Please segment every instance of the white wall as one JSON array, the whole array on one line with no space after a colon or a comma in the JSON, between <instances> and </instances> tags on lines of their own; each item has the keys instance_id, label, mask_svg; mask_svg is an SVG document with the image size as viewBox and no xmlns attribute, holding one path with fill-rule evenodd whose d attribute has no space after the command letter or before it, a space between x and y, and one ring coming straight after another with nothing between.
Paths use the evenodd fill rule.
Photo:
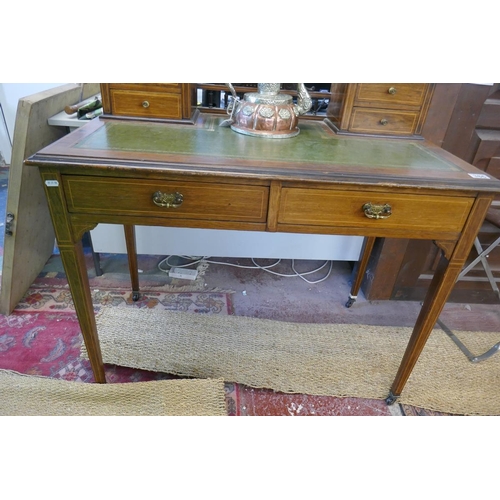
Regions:
<instances>
[{"instance_id":1,"label":"white wall","mask_svg":"<svg viewBox=\"0 0 500 500\"><path fill-rule=\"evenodd\" d=\"M243 231L136 226L137 253L155 255L187 255L221 257L302 259L307 260L327 260L354 261L358 260L363 239L359 237L334 235L312 235ZM91 231L94 250L99 253L126 253L125 239L122 225L99 224L95 229Z\"/></svg>"},{"instance_id":2,"label":"white wall","mask_svg":"<svg viewBox=\"0 0 500 500\"><path fill-rule=\"evenodd\" d=\"M4 116L0 115L0 151L7 164L10 164L12 151L11 141L13 140L17 108L19 99L23 98L42 91L62 85L62 83L0 83L0 103Z\"/></svg>"}]
</instances>

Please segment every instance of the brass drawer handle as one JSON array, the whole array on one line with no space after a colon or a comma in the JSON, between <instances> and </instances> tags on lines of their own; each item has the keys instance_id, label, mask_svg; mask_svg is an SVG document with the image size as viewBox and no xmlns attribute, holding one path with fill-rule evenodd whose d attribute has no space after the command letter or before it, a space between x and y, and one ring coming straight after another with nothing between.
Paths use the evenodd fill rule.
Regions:
<instances>
[{"instance_id":1,"label":"brass drawer handle","mask_svg":"<svg viewBox=\"0 0 500 500\"><path fill-rule=\"evenodd\" d=\"M182 205L183 201L183 196L180 192L170 193L162 193L160 190L154 193L152 198L155 205L162 207L171 208L178 208Z\"/></svg>"},{"instance_id":2,"label":"brass drawer handle","mask_svg":"<svg viewBox=\"0 0 500 500\"><path fill-rule=\"evenodd\" d=\"M145 108L149 108L150 104L147 100L146 100L142 102L142 106Z\"/></svg>"},{"instance_id":3,"label":"brass drawer handle","mask_svg":"<svg viewBox=\"0 0 500 500\"><path fill-rule=\"evenodd\" d=\"M384 126L388 124L388 120L384 118L385 119L381 119L380 122L380 124Z\"/></svg>"},{"instance_id":4,"label":"brass drawer handle","mask_svg":"<svg viewBox=\"0 0 500 500\"><path fill-rule=\"evenodd\" d=\"M388 89L388 93L392 95L396 94L397 91L395 87L391 87Z\"/></svg>"},{"instance_id":5,"label":"brass drawer handle","mask_svg":"<svg viewBox=\"0 0 500 500\"><path fill-rule=\"evenodd\" d=\"M374 219L386 219L392 215L392 209L389 204L379 205L373 204L369 202L364 204L362 208L366 217Z\"/></svg>"}]
</instances>

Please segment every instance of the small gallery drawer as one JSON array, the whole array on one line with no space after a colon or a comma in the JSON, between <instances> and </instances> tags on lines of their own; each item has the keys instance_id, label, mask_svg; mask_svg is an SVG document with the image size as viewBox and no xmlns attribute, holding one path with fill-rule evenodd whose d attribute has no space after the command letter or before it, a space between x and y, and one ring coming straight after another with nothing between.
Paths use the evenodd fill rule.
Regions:
<instances>
[{"instance_id":1,"label":"small gallery drawer","mask_svg":"<svg viewBox=\"0 0 500 500\"><path fill-rule=\"evenodd\" d=\"M410 228L412 232L418 231L437 232L445 230L451 233L459 233L464 225L473 202L472 198L458 198L428 195L405 195L386 193L355 191L341 191L317 189L283 188L281 198L278 220L278 224L289 225L343 227L358 228L368 228L395 229L402 232ZM382 213L382 219L371 218L377 207L388 206L389 212ZM376 207L371 208L366 205L370 203Z\"/></svg>"},{"instance_id":2,"label":"small gallery drawer","mask_svg":"<svg viewBox=\"0 0 500 500\"><path fill-rule=\"evenodd\" d=\"M111 90L110 93L112 112L115 115L137 117L163 118L182 119L182 97L179 93L145 92L126 90Z\"/></svg>"},{"instance_id":3,"label":"small gallery drawer","mask_svg":"<svg viewBox=\"0 0 500 500\"><path fill-rule=\"evenodd\" d=\"M135 91L160 92L165 92L180 93L182 84L178 83L111 83L106 85L112 90Z\"/></svg>"},{"instance_id":4,"label":"small gallery drawer","mask_svg":"<svg viewBox=\"0 0 500 500\"><path fill-rule=\"evenodd\" d=\"M355 99L355 105L364 106L387 107L400 107L411 106L420 107L423 103L428 84L413 84L403 83L399 84L382 83L378 84L358 84Z\"/></svg>"},{"instance_id":5,"label":"small gallery drawer","mask_svg":"<svg viewBox=\"0 0 500 500\"><path fill-rule=\"evenodd\" d=\"M380 109L364 109L354 108L349 127L350 132L390 135L409 135L415 132L419 117L419 113L415 111L395 111Z\"/></svg>"},{"instance_id":6,"label":"small gallery drawer","mask_svg":"<svg viewBox=\"0 0 500 500\"><path fill-rule=\"evenodd\" d=\"M65 176L63 182L69 211L73 213L84 213L120 215L152 216L179 219L189 219L223 221L266 222L269 191L268 186L224 184L182 181L137 180L78 176ZM169 204L171 206L161 206L156 203Z\"/></svg>"}]
</instances>

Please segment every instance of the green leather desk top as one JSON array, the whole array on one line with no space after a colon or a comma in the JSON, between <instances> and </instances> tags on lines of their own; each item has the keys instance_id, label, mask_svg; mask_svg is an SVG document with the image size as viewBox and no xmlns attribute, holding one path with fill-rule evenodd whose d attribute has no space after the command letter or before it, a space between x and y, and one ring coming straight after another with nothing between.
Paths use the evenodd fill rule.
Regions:
<instances>
[{"instance_id":1,"label":"green leather desk top","mask_svg":"<svg viewBox=\"0 0 500 500\"><path fill-rule=\"evenodd\" d=\"M273 139L239 134L229 128L219 126L225 116L202 114L196 124L178 124L108 118L97 118L45 148L26 161L28 165L56 165L68 169L85 167L85 173L89 173L89 168L112 168L115 173L119 170L125 175L132 175L132 169L200 174L228 175L304 181L345 182L426 187L437 189L461 189L500 192L499 181L434 145L422 140L395 139L343 136L335 134L324 121L303 121L299 123L300 135L285 139Z\"/></svg>"},{"instance_id":2,"label":"green leather desk top","mask_svg":"<svg viewBox=\"0 0 500 500\"><path fill-rule=\"evenodd\" d=\"M226 127L218 126L223 118L213 118L204 126L198 127L183 125L166 127L150 124L112 121L75 144L74 148L107 151L126 151L132 153L176 154L203 157L209 156L221 159L244 159L256 162L291 162L305 164L338 164L377 167L404 168L417 165L419 169L460 170L452 163L439 158L423 148L421 144L413 142L391 141L382 142L378 139L370 139L364 138L360 140L335 135L321 122L310 121L300 124L300 134L294 138L282 139L275 139L256 137L239 134Z\"/></svg>"}]
</instances>

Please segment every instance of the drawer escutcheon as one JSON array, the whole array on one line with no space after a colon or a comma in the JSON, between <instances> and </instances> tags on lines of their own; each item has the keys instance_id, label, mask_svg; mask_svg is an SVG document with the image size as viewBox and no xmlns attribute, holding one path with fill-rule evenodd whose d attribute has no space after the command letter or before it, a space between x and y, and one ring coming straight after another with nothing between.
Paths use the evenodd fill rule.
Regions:
<instances>
[{"instance_id":1,"label":"drawer escutcheon","mask_svg":"<svg viewBox=\"0 0 500 500\"><path fill-rule=\"evenodd\" d=\"M152 198L155 205L162 207L169 208L178 208L182 205L183 201L183 196L180 192L170 193L162 193L160 190L154 193Z\"/></svg>"},{"instance_id":2,"label":"drawer escutcheon","mask_svg":"<svg viewBox=\"0 0 500 500\"><path fill-rule=\"evenodd\" d=\"M392 214L392 209L389 204L379 205L373 204L369 202L363 205L362 209L366 217L374 219L385 219L389 218Z\"/></svg>"}]
</instances>

